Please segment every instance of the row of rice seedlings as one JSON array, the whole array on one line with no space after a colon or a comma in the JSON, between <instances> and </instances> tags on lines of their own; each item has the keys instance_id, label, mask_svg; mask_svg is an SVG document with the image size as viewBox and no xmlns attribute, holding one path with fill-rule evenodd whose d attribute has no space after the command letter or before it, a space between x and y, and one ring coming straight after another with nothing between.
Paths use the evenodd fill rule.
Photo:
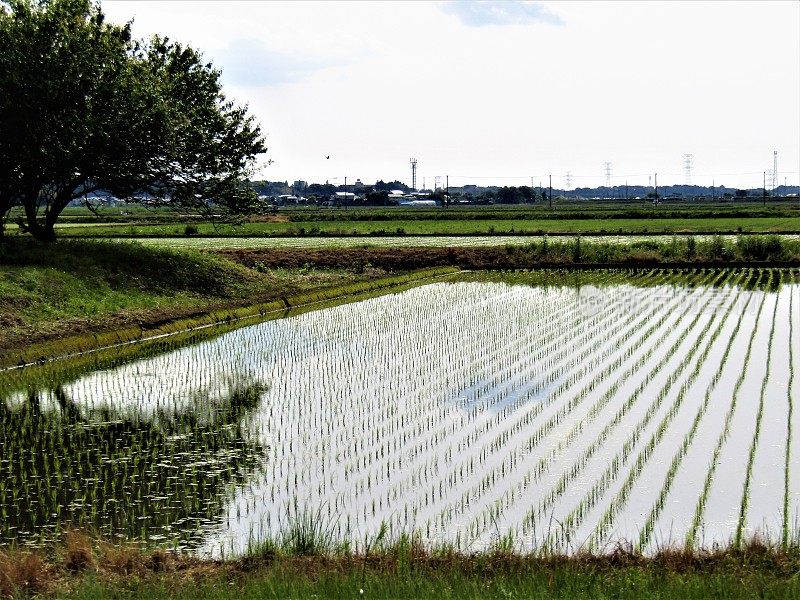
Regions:
<instances>
[{"instance_id":1,"label":"row of rice seedlings","mask_svg":"<svg viewBox=\"0 0 800 600\"><path fill-rule=\"evenodd\" d=\"M625 465L634 447L663 400L701 345L695 343L687 353L686 357L668 377L666 382L660 389L641 420L634 426L624 444L576 507L569 512L548 540L547 545L554 547L569 546L573 541L573 534L584 518L601 499L620 471ZM578 464L581 468L595 452L608 438L612 431L641 396L644 391L656 378L667 362L659 361L647 374L644 379L598 435ZM688 326L682 330L667 352L667 356L672 356L684 343L701 320L702 312L698 311ZM707 327L717 318L715 313L702 331L698 332L697 339L702 339Z\"/></svg>"},{"instance_id":2,"label":"row of rice seedlings","mask_svg":"<svg viewBox=\"0 0 800 600\"><path fill-rule=\"evenodd\" d=\"M788 354L789 374L787 386L787 402L788 406L785 454L784 481L783 519L781 539L783 548L788 549L790 538L790 489L791 471L790 467L793 437L792 425L794 412L793 389L795 375L794 370L794 361L795 345L793 339L794 330L793 307L794 294L790 293L789 314L789 349Z\"/></svg>"},{"instance_id":3,"label":"row of rice seedlings","mask_svg":"<svg viewBox=\"0 0 800 600\"><path fill-rule=\"evenodd\" d=\"M696 361L693 369L680 387L675 400L661 420L645 446L641 450L630 470L623 484L597 524L589 541L590 550L602 547L617 515L622 511L637 479L668 430L671 423L681 407L688 391L698 377L711 349L715 343L736 303L730 303L715 329L708 338ZM666 389L674 384L685 366L689 364L694 354L700 347L701 340L706 339L707 332L717 315L715 313L709 321L704 331L698 336L697 343L687 355L680 368L671 374L666 386L659 393L659 399L666 394ZM654 414L652 408L648 413L647 419ZM628 451L633 450L631 445L623 454L627 456Z\"/></svg>"},{"instance_id":4,"label":"row of rice seedlings","mask_svg":"<svg viewBox=\"0 0 800 600\"><path fill-rule=\"evenodd\" d=\"M719 436L712 455L700 496L697 503L691 525L686 536L686 547L695 549L697 542L697 536L702 522L706 504L722 449L729 436L731 422L736 409L740 391L747 372L747 365L749 364L753 346L758 330L758 325L764 304L763 295L757 309L754 326L746 349L741 372L735 383L729 408L725 418L722 431Z\"/></svg>"},{"instance_id":5,"label":"row of rice seedlings","mask_svg":"<svg viewBox=\"0 0 800 600\"><path fill-rule=\"evenodd\" d=\"M656 304L651 307L651 312L640 315L631 311L624 323L627 327L620 332L616 330L607 332L617 334L616 338L603 340L600 344L586 344L578 362L584 364L584 368L578 371L581 376L588 372L596 373L593 380L577 393L576 399L582 397L598 386L600 382L617 371L630 355L630 348L626 352L624 341L633 342L629 333L639 330L642 324L646 323L655 315L662 315L664 319L659 319L639 338L639 342L644 341L664 323L672 312L671 308L666 308L661 304ZM489 508L497 518L513 501L515 496L525 489L535 484L561 451L570 445L576 434L586 421L580 418L568 435L560 437L557 446L541 457L534 468L526 468L524 476L499 499L499 503ZM596 367L587 355L596 351L596 345L602 346L605 350L600 357L602 361L614 353L618 354L617 359L600 372L596 372ZM572 378L550 395L551 401L570 389L574 383L578 382L580 378ZM512 456L521 455L523 458L534 455L517 445L512 451ZM551 431L554 431L557 423L551 422ZM543 435L536 438L539 444L544 439ZM672 305L677 305L677 301L673 295Z\"/></svg>"},{"instance_id":6,"label":"row of rice seedlings","mask_svg":"<svg viewBox=\"0 0 800 600\"><path fill-rule=\"evenodd\" d=\"M755 430L749 451L739 515L734 541L735 547L740 548L744 541L744 533L750 496L750 486L755 456L758 445L761 429L767 385L769 381L771 360L773 351L773 345L778 304L777 298L773 311L768 343L766 361L766 368L760 390L759 403L756 418Z\"/></svg>"},{"instance_id":7,"label":"row of rice seedlings","mask_svg":"<svg viewBox=\"0 0 800 600\"><path fill-rule=\"evenodd\" d=\"M658 498L645 521L640 533L636 548L640 553L647 548L656 523L660 515L670 491L675 477L681 465L683 459L691 445L700 424L708 409L712 395L720 380L728 358L736 340L743 321L738 319L729 337L718 367L706 389L702 402L696 413L689 430L685 435L682 442L672 460L665 476ZM753 296L749 294L742 309L744 313L748 308Z\"/></svg>"}]
</instances>

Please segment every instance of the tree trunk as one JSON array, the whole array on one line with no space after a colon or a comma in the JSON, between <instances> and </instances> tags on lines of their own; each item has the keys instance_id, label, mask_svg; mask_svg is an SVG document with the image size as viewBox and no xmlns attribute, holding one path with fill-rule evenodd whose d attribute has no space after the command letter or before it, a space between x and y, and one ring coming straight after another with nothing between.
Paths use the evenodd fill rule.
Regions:
<instances>
[{"instance_id":1,"label":"tree trunk","mask_svg":"<svg viewBox=\"0 0 800 600\"><path fill-rule=\"evenodd\" d=\"M72 199L72 187L65 186L56 196L53 202L45 212L43 221L38 220L38 200L39 196L38 191L34 194L29 194L24 203L26 216L26 226L28 231L35 239L45 242L50 242L55 241L56 237L54 229L55 223L63 210Z\"/></svg>"},{"instance_id":2,"label":"tree trunk","mask_svg":"<svg viewBox=\"0 0 800 600\"><path fill-rule=\"evenodd\" d=\"M53 241L55 237L54 231L47 231L47 227L38 220L38 191L35 193L30 193L25 197L24 206L26 219L24 225L27 232L31 234L36 239L40 241Z\"/></svg>"},{"instance_id":3,"label":"tree trunk","mask_svg":"<svg viewBox=\"0 0 800 600\"><path fill-rule=\"evenodd\" d=\"M35 209L31 211L26 204L26 216L27 218L26 227L28 231L36 240L44 242L50 242L55 241L54 223L53 225L47 218L44 223L38 221Z\"/></svg>"}]
</instances>

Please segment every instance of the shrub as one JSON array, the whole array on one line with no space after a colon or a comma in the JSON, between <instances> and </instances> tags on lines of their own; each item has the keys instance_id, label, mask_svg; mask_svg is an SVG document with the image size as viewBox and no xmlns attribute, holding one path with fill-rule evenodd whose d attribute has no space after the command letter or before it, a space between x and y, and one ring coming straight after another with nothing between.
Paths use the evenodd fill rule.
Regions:
<instances>
[{"instance_id":1,"label":"shrub","mask_svg":"<svg viewBox=\"0 0 800 600\"><path fill-rule=\"evenodd\" d=\"M774 234L769 236L739 236L737 239L737 247L742 257L746 259L761 260L778 259L784 255L784 249L782 239Z\"/></svg>"},{"instance_id":2,"label":"shrub","mask_svg":"<svg viewBox=\"0 0 800 600\"><path fill-rule=\"evenodd\" d=\"M578 263L581 261L582 256L581 239L580 235L576 237L574 242L572 246L572 258L573 262Z\"/></svg>"},{"instance_id":3,"label":"shrub","mask_svg":"<svg viewBox=\"0 0 800 600\"><path fill-rule=\"evenodd\" d=\"M719 236L713 236L709 243L709 254L711 258L718 259L724 258L727 254L727 250L725 247L723 239Z\"/></svg>"},{"instance_id":4,"label":"shrub","mask_svg":"<svg viewBox=\"0 0 800 600\"><path fill-rule=\"evenodd\" d=\"M693 236L689 236L687 239L686 257L690 260L696 257L696 240Z\"/></svg>"}]
</instances>

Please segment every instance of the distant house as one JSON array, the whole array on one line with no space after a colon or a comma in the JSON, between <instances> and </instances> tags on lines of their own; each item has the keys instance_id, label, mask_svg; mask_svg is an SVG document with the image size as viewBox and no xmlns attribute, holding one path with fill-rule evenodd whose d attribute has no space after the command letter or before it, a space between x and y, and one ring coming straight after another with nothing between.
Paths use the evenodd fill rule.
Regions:
<instances>
[{"instance_id":1,"label":"distant house","mask_svg":"<svg viewBox=\"0 0 800 600\"><path fill-rule=\"evenodd\" d=\"M283 205L288 204L298 204L306 202L307 200L305 197L293 195L283 194L285 195L279 195L276 199L278 203Z\"/></svg>"},{"instance_id":2,"label":"distant house","mask_svg":"<svg viewBox=\"0 0 800 600\"><path fill-rule=\"evenodd\" d=\"M349 192L335 192L331 199L337 201L354 201L356 198L356 194Z\"/></svg>"}]
</instances>

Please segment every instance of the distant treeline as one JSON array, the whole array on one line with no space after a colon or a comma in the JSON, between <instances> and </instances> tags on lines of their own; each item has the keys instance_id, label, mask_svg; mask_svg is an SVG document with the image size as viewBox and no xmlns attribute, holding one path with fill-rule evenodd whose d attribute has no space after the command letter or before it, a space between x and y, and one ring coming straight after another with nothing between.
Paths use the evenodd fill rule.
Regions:
<instances>
[{"instance_id":1,"label":"distant treeline","mask_svg":"<svg viewBox=\"0 0 800 600\"><path fill-rule=\"evenodd\" d=\"M669 185L656 187L652 186L631 185L588 187L569 190L535 186L489 186L465 185L433 190L419 190L428 193L431 198L442 201L447 197L451 203L506 204L522 204L535 203L557 199L594 200L688 200L700 199L729 200L750 198L800 196L800 186L780 185L773 190L760 188L740 189L723 186ZM400 181L385 182L380 180L373 184L364 184L357 180L350 184L313 183L297 182L291 185L287 182L254 181L250 184L259 195L269 197L292 195L305 198L312 202L322 199L328 199L338 192L350 192L357 196L356 204L383 205L388 204L387 191L398 190L408 194L414 190Z\"/></svg>"}]
</instances>

